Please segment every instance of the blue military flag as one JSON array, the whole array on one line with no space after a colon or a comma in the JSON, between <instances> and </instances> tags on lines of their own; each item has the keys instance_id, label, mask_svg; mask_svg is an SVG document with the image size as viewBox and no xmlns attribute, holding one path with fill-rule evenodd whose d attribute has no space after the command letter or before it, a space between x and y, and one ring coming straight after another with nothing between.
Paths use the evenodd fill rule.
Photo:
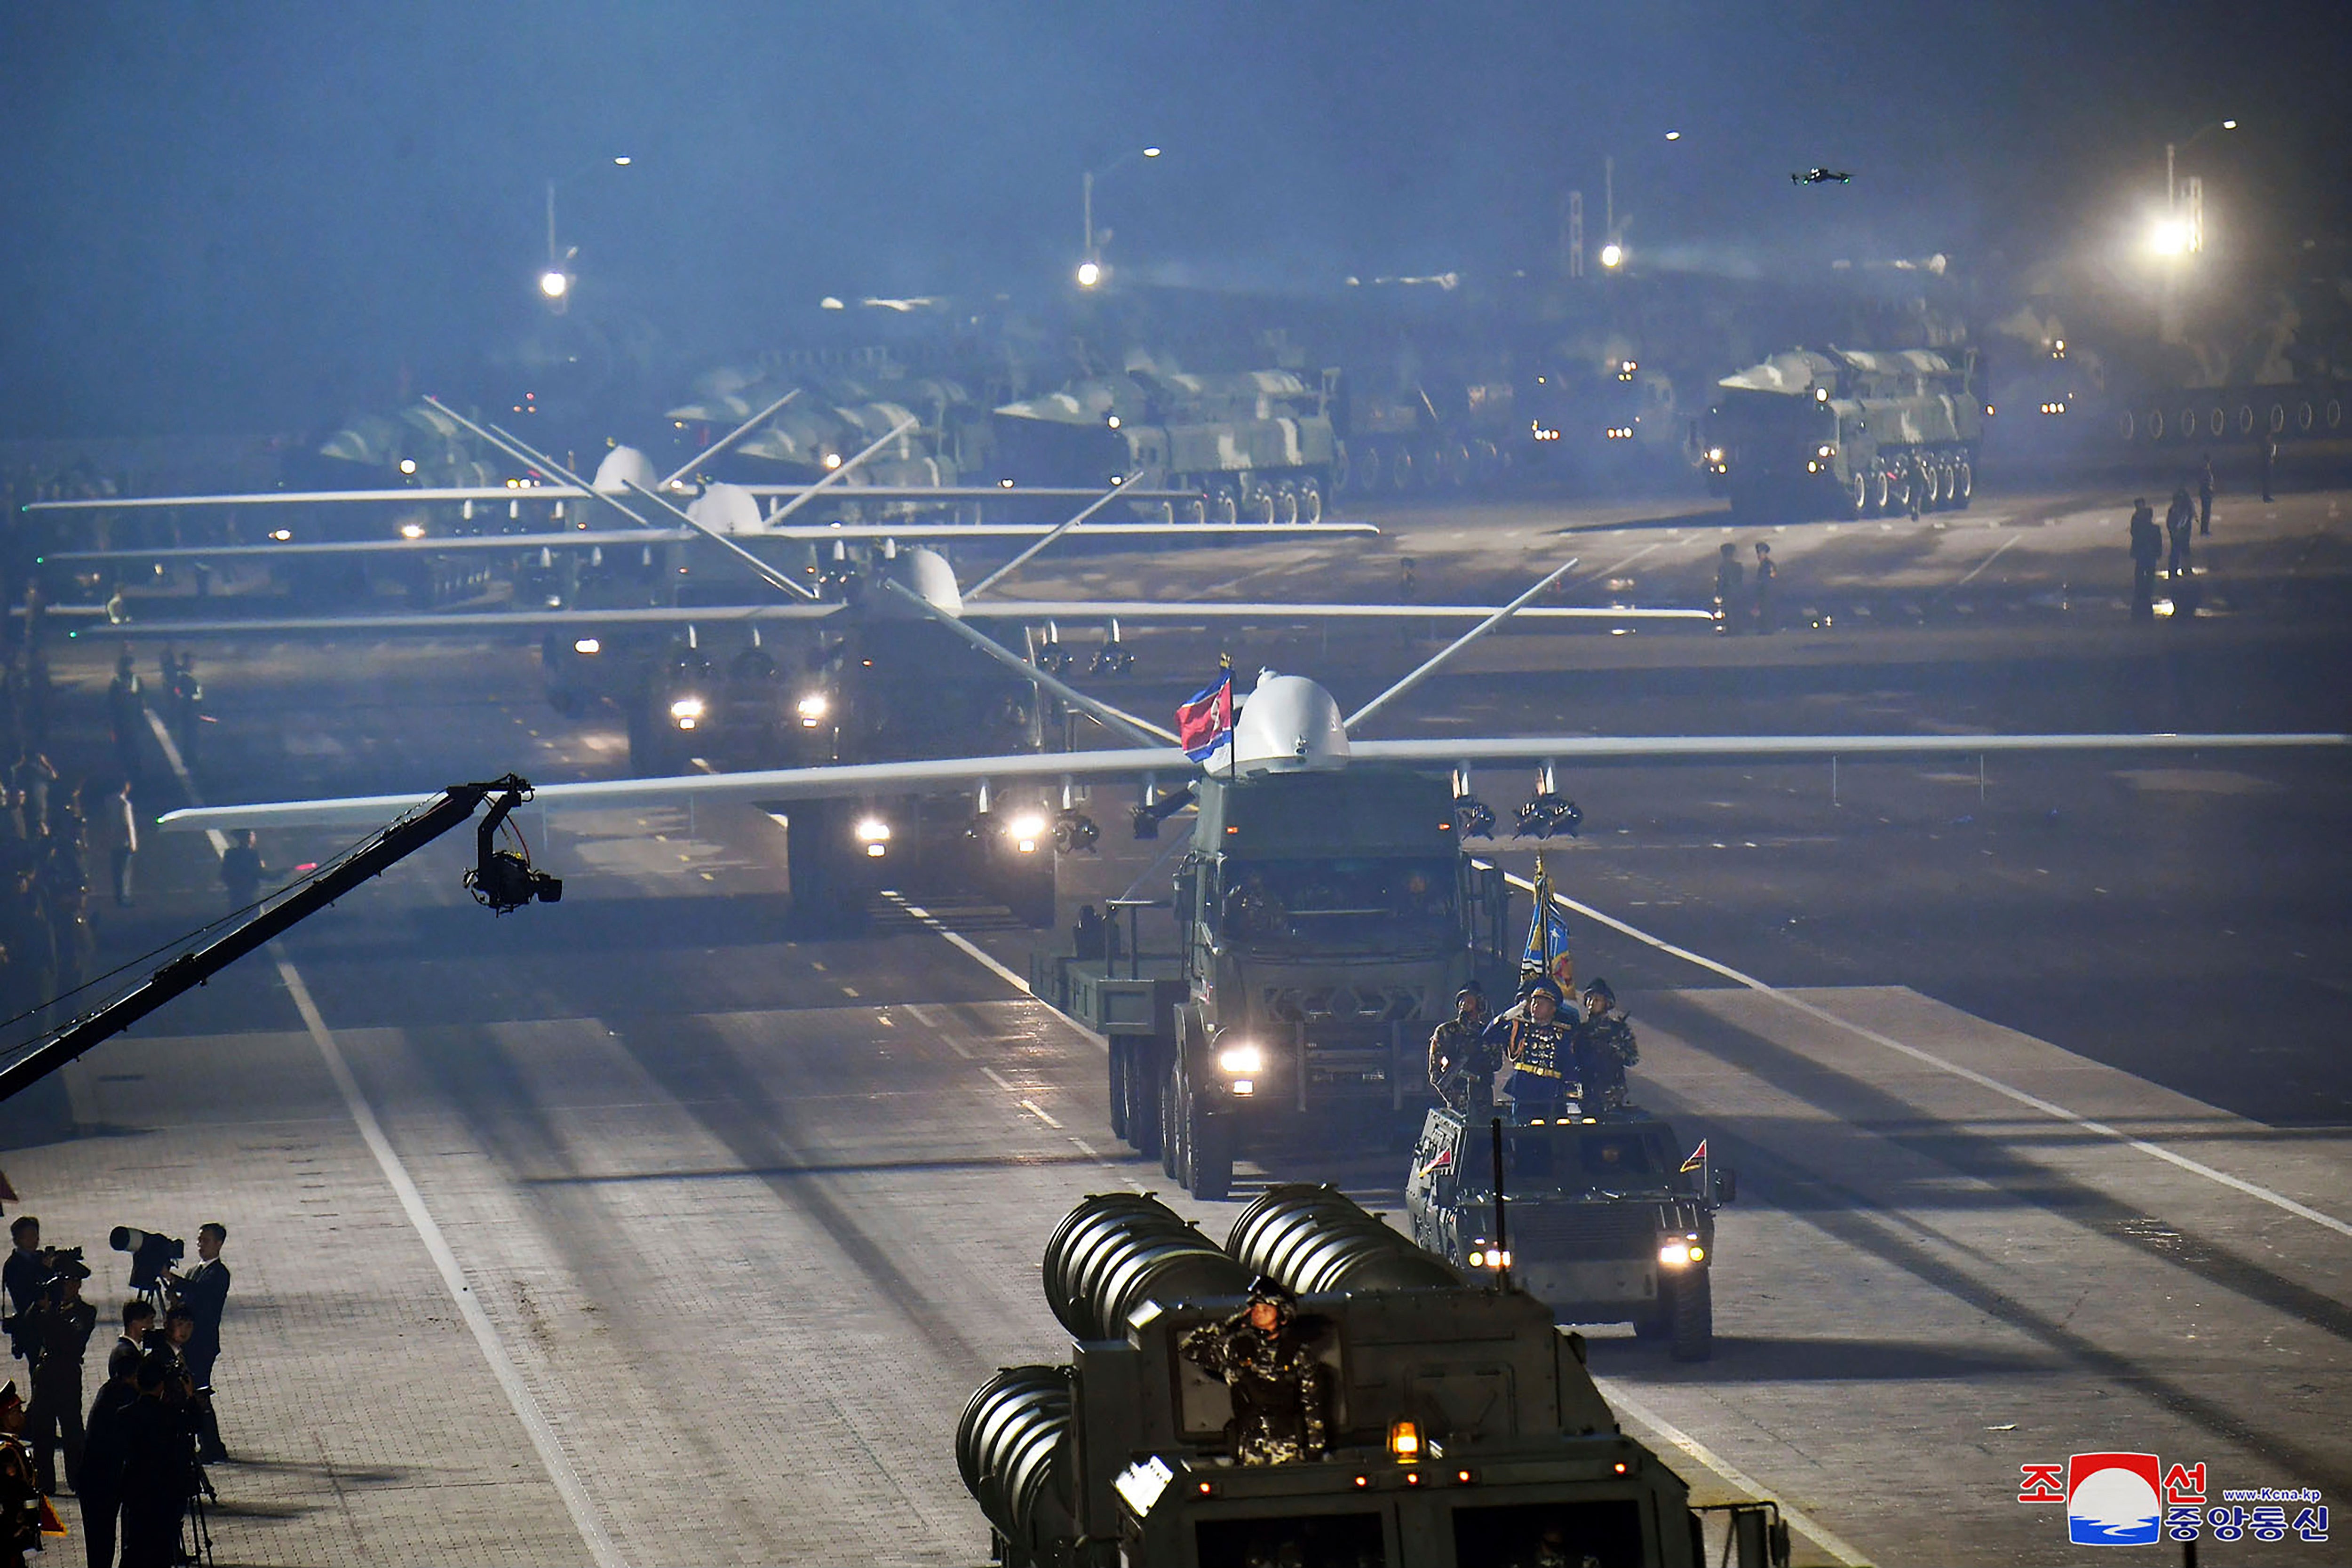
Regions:
<instances>
[{"instance_id":1,"label":"blue military flag","mask_svg":"<svg viewBox=\"0 0 2352 1568\"><path fill-rule=\"evenodd\" d=\"M1570 932L1564 913L1553 895L1550 880L1540 856L1537 858L1535 877L1534 908L1523 952L1520 968L1522 976L1538 975L1550 978L1567 992L1573 984L1573 963L1570 949Z\"/></svg>"}]
</instances>

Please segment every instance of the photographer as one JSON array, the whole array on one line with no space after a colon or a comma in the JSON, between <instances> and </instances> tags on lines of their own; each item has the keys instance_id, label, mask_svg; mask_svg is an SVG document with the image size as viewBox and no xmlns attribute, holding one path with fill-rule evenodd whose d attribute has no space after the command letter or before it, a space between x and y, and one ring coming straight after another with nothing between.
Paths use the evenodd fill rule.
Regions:
<instances>
[{"instance_id":1,"label":"photographer","mask_svg":"<svg viewBox=\"0 0 2352 1568\"><path fill-rule=\"evenodd\" d=\"M221 1352L220 1329L231 1280L230 1271L219 1257L227 1234L224 1224L214 1220L199 1226L196 1239L199 1265L185 1275L166 1275L178 1304L193 1315L194 1330L183 1352L193 1384L199 1394L201 1458L207 1463L226 1460L210 1396L213 1367Z\"/></svg>"},{"instance_id":2,"label":"photographer","mask_svg":"<svg viewBox=\"0 0 2352 1568\"><path fill-rule=\"evenodd\" d=\"M182 1520L196 1478L183 1414L171 1401L177 1375L169 1358L160 1351L143 1356L136 1374L137 1397L123 1413L121 1438L123 1463L121 1521L122 1568L170 1568L180 1557Z\"/></svg>"},{"instance_id":3,"label":"photographer","mask_svg":"<svg viewBox=\"0 0 2352 1568\"><path fill-rule=\"evenodd\" d=\"M68 1486L77 1490L84 1438L81 1401L83 1360L97 1321L96 1308L80 1296L80 1281L90 1274L77 1250L50 1253L53 1271L42 1300L24 1317L25 1336L32 1361L32 1398L27 1416L39 1485L45 1495L57 1492L56 1451L63 1447Z\"/></svg>"}]
</instances>

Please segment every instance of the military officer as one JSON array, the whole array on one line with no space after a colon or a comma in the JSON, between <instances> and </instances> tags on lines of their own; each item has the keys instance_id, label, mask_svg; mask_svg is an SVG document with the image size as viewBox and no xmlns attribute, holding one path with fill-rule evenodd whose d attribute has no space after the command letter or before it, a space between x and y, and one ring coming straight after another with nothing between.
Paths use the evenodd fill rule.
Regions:
<instances>
[{"instance_id":1,"label":"military officer","mask_svg":"<svg viewBox=\"0 0 2352 1568\"><path fill-rule=\"evenodd\" d=\"M1497 1050L1504 1064L1512 1070L1506 1089L1521 1121L1556 1118L1568 1101L1581 1100L1580 1085L1572 1079L1576 1069L1570 1026L1559 1019L1564 996L1557 983L1546 977L1536 982L1524 1001L1524 1016L1516 1019L1499 1019L1486 1032L1485 1042Z\"/></svg>"},{"instance_id":2,"label":"military officer","mask_svg":"<svg viewBox=\"0 0 2352 1568\"><path fill-rule=\"evenodd\" d=\"M1294 1297L1278 1284L1263 1277L1253 1282L1249 1302L1233 1317L1194 1328L1184 1335L1180 1347L1185 1358L1227 1384L1234 1411L1225 1431L1236 1461L1245 1466L1273 1465L1322 1458L1328 1445L1328 1373L1307 1345L1319 1321L1299 1317Z\"/></svg>"},{"instance_id":3,"label":"military officer","mask_svg":"<svg viewBox=\"0 0 2352 1568\"><path fill-rule=\"evenodd\" d=\"M35 1479L33 1460L19 1435L25 1424L25 1405L12 1379L0 1387L0 1563L20 1568L26 1552L40 1549L45 1500Z\"/></svg>"},{"instance_id":4,"label":"military officer","mask_svg":"<svg viewBox=\"0 0 2352 1568\"><path fill-rule=\"evenodd\" d=\"M1495 1063L1491 1051L1484 1048L1481 1037L1487 1026L1486 1002L1482 990L1475 982L1456 993L1456 1015L1433 1031L1429 1047L1429 1077L1433 1089L1450 1108L1466 1112L1490 1096Z\"/></svg>"},{"instance_id":5,"label":"military officer","mask_svg":"<svg viewBox=\"0 0 2352 1568\"><path fill-rule=\"evenodd\" d=\"M1584 998L1586 1017L1575 1029L1575 1058L1591 1101L1587 1111L1623 1110L1629 1103L1625 1070L1638 1062L1638 1047L1627 1017L1616 1008L1613 992L1604 979L1596 978L1586 989Z\"/></svg>"}]
</instances>

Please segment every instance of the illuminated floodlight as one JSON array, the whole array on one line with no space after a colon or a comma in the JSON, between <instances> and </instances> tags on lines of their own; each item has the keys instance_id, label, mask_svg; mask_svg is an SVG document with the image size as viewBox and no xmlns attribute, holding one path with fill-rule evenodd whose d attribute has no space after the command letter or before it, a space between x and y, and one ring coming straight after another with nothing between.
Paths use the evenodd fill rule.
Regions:
<instances>
[{"instance_id":1,"label":"illuminated floodlight","mask_svg":"<svg viewBox=\"0 0 2352 1568\"><path fill-rule=\"evenodd\" d=\"M1161 155L1162 149L1157 146L1149 146L1142 149L1142 155L1147 158L1156 158ZM2226 122L2230 125L2234 125L2234 121Z\"/></svg>"},{"instance_id":2,"label":"illuminated floodlight","mask_svg":"<svg viewBox=\"0 0 2352 1568\"><path fill-rule=\"evenodd\" d=\"M836 469L841 467L843 459L838 453L826 453L822 465L828 470Z\"/></svg>"},{"instance_id":3,"label":"illuminated floodlight","mask_svg":"<svg viewBox=\"0 0 2352 1568\"><path fill-rule=\"evenodd\" d=\"M412 521L401 525L399 531L403 539L411 541L421 540L425 536L426 530L422 523Z\"/></svg>"},{"instance_id":4,"label":"illuminated floodlight","mask_svg":"<svg viewBox=\"0 0 2352 1568\"><path fill-rule=\"evenodd\" d=\"M625 167L630 166L634 159L628 155L617 155L613 160L614 166Z\"/></svg>"},{"instance_id":5,"label":"illuminated floodlight","mask_svg":"<svg viewBox=\"0 0 2352 1568\"><path fill-rule=\"evenodd\" d=\"M1078 285L1083 288L1090 289L1097 286L1104 271L1098 263L1088 259L1078 267L1076 276Z\"/></svg>"},{"instance_id":6,"label":"illuminated floodlight","mask_svg":"<svg viewBox=\"0 0 2352 1568\"><path fill-rule=\"evenodd\" d=\"M399 471L405 476L414 476L417 470L417 462L412 458L404 458L399 464Z\"/></svg>"},{"instance_id":7,"label":"illuminated floodlight","mask_svg":"<svg viewBox=\"0 0 2352 1568\"><path fill-rule=\"evenodd\" d=\"M572 279L560 268L550 268L541 274L538 282L542 293L549 300L562 300L568 293Z\"/></svg>"},{"instance_id":8,"label":"illuminated floodlight","mask_svg":"<svg viewBox=\"0 0 2352 1568\"><path fill-rule=\"evenodd\" d=\"M2168 217L2158 221L2151 228L2149 238L2150 248L2159 256L2176 257L2187 254L2191 246L2191 226L2185 218Z\"/></svg>"},{"instance_id":9,"label":"illuminated floodlight","mask_svg":"<svg viewBox=\"0 0 2352 1568\"><path fill-rule=\"evenodd\" d=\"M1664 133L1664 139L1670 142L1679 141L1683 133L1678 131L1670 131Z\"/></svg>"},{"instance_id":10,"label":"illuminated floodlight","mask_svg":"<svg viewBox=\"0 0 2352 1568\"><path fill-rule=\"evenodd\" d=\"M1612 242L1603 246L1600 253L1600 261L1604 268L1613 269L1621 266L1624 258L1624 250L1621 245Z\"/></svg>"}]
</instances>

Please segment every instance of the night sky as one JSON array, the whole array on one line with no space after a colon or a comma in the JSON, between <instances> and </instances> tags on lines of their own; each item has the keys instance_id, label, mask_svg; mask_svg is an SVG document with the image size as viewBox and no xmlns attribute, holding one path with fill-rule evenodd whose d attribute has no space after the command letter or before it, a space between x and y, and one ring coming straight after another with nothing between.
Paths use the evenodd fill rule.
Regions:
<instances>
[{"instance_id":1,"label":"night sky","mask_svg":"<svg viewBox=\"0 0 2352 1568\"><path fill-rule=\"evenodd\" d=\"M459 378L541 320L532 280L544 257L543 182L557 175L562 240L580 246L578 310L645 321L682 361L714 363L792 341L824 294L1050 297L1078 258L1080 175L1150 142L1168 151L1103 179L1097 215L1127 276L1220 288L1328 290L1348 276L1547 267L1562 190L1580 187L1597 245L1603 155L1613 155L1629 240L1657 265L1752 272L1939 251L1988 269L2122 230L2160 190L2163 143L2230 114L2243 127L2204 136L2181 166L2207 177L2210 220L2249 246L2343 238L2352 152L2342 80L2347 5L1971 2L1967 4L1158 4L623 5L619 4L133 5L9 0L0 27L0 437L300 427ZM1819 163L1853 172L1852 185L1792 191L1787 174Z\"/></svg>"}]
</instances>

